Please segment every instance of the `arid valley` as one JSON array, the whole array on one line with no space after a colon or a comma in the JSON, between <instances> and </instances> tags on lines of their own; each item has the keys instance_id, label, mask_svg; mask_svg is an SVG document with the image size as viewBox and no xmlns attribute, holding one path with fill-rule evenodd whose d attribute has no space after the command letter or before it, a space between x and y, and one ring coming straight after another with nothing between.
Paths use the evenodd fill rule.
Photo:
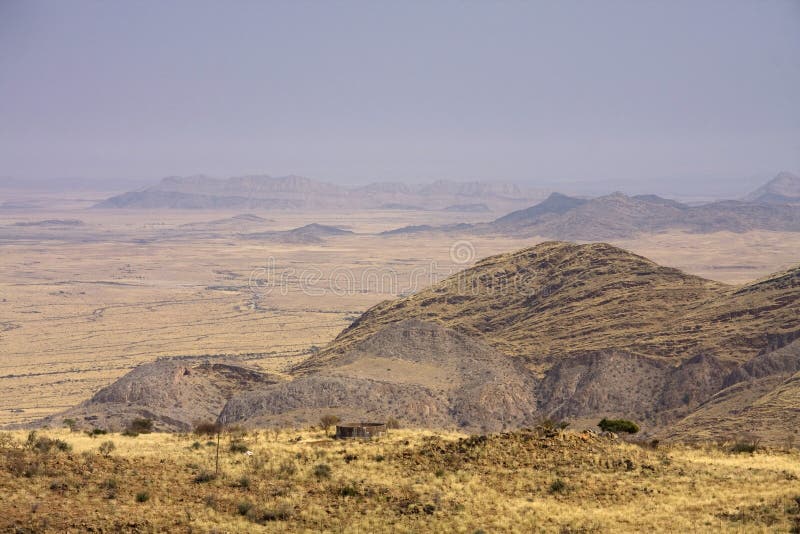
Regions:
<instances>
[{"instance_id":1,"label":"arid valley","mask_svg":"<svg viewBox=\"0 0 800 534\"><path fill-rule=\"evenodd\" d=\"M0 0L0 533L421 534L800 533L800 3L796 0L592 1L206 1Z\"/></svg>"},{"instance_id":2,"label":"arid valley","mask_svg":"<svg viewBox=\"0 0 800 534\"><path fill-rule=\"evenodd\" d=\"M493 214L476 214L365 210L353 212L263 212L255 215L262 220L236 219L242 213L210 211L158 211L42 210L36 212L0 210L0 236L3 252L0 262L0 307L3 326L0 347L4 356L0 373L0 424L26 423L73 406L140 363L167 356L200 355L240 356L253 366L279 373L309 354L312 347L322 347L369 307L406 291L419 290L486 257L535 245L545 237L521 238L433 233L422 235L381 236L381 232L408 225L487 221ZM800 247L800 232L693 233L672 232L611 241L615 245L693 274L732 284L745 283L796 264ZM352 235L333 236L311 243L279 243L241 237L249 233L297 228L316 222L353 231ZM466 262L451 256L451 247L463 241L471 246ZM19 227L19 223L80 219L81 225L42 224ZM276 278L279 287L265 287L268 277Z\"/></svg>"}]
</instances>

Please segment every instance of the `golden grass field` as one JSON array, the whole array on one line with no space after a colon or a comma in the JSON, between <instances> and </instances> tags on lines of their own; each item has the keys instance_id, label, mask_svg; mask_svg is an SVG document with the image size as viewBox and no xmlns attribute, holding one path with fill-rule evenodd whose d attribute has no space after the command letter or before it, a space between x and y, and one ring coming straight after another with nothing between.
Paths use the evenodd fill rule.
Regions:
<instances>
[{"instance_id":1,"label":"golden grass field","mask_svg":"<svg viewBox=\"0 0 800 534\"><path fill-rule=\"evenodd\" d=\"M113 434L91 437L64 429L39 432L26 446L26 432L5 433L0 440L0 530L12 532L130 531L143 532L465 532L800 532L800 452L774 449L745 453L731 453L727 445L683 446L642 446L583 432L538 429L473 438L451 433L399 429L372 441L335 441L318 430L224 434L221 440L220 475L214 476L215 442L192 434L142 434L135 438ZM43 437L64 441L64 451L39 440ZM116 448L105 456L100 445L111 441Z\"/></svg>"},{"instance_id":2,"label":"golden grass field","mask_svg":"<svg viewBox=\"0 0 800 534\"><path fill-rule=\"evenodd\" d=\"M352 213L258 213L267 221L252 227L206 224L231 217L237 213L181 211L179 212L73 210L0 213L0 425L28 422L75 405L137 364L163 356L216 354L245 355L251 364L278 373L305 357L313 346L324 345L368 307L402 292L421 288L471 263L455 263L449 253L455 241L468 240L475 259L532 245L541 239L515 239L506 237L432 234L385 237L374 233L411 224L438 224L487 220L499 214L479 214L366 210ZM659 262L721 281L742 283L798 263L800 234L755 232L743 234L720 233L707 235L663 234L615 243ZM278 243L241 237L241 233L294 228L314 222L350 229L356 234L330 238L321 243ZM275 273L289 273L286 283L268 293L250 280L259 281L271 257L275 260ZM16 227L15 223L56 218L78 218L86 224L72 228ZM296 279L303 270L312 269L310 281ZM347 281L342 273L353 273L355 284ZM329 291L331 284L344 291Z\"/></svg>"}]
</instances>

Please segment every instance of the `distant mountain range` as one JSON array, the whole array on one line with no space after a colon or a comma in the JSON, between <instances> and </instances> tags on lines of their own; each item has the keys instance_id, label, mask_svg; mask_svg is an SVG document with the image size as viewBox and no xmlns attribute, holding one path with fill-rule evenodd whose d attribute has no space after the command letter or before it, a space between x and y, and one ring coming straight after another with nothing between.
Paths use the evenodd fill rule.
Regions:
<instances>
[{"instance_id":1,"label":"distant mountain range","mask_svg":"<svg viewBox=\"0 0 800 534\"><path fill-rule=\"evenodd\" d=\"M747 196L744 200L755 202L763 202L775 204L800 204L800 177L796 175L786 172L781 172L772 180Z\"/></svg>"},{"instance_id":2,"label":"distant mountain range","mask_svg":"<svg viewBox=\"0 0 800 534\"><path fill-rule=\"evenodd\" d=\"M441 181L419 185L411 185L400 183L378 183L349 188L298 176L273 177L260 175L218 179L205 176L169 177L152 187L115 196L97 204L95 208L196 209L318 209L322 208L345 209L446 209L450 211L477 211L502 210L520 206L542 197L542 190L526 189L516 185L491 182L470 182L464 183Z\"/></svg>"},{"instance_id":3,"label":"distant mountain range","mask_svg":"<svg viewBox=\"0 0 800 534\"><path fill-rule=\"evenodd\" d=\"M742 232L753 230L800 231L800 196L793 196L800 192L800 178L786 173L782 173L773 180L749 196L747 200L727 200L697 205L689 205L654 195L628 196L620 192L592 199L576 198L555 192L542 202L510 213L491 222L471 225L452 225L425 228L418 226L396 229L385 234L418 233L422 231L465 231L506 234L517 236L538 236L555 239L589 241L628 238L641 234L678 230L694 233L705 233L721 231Z\"/></svg>"},{"instance_id":4,"label":"distant mountain range","mask_svg":"<svg viewBox=\"0 0 800 534\"><path fill-rule=\"evenodd\" d=\"M471 431L492 431L530 425L543 418L596 421L605 416L631 418L644 424L646 434L681 439L720 439L749 431L772 443L782 443L800 424L800 266L742 286L732 286L693 276L609 245L548 242L524 250L487 258L470 268L416 294L377 305L360 316L331 343L279 378L232 364L200 360L175 360L142 365L76 408L50 418L51 423L70 416L85 425L122 426L128 418L144 415L155 419L159 428L188 429L197 419L214 415L224 424L299 426L314 424L323 413L334 413L350 420L378 421L394 416L410 426L460 428Z\"/></svg>"}]
</instances>

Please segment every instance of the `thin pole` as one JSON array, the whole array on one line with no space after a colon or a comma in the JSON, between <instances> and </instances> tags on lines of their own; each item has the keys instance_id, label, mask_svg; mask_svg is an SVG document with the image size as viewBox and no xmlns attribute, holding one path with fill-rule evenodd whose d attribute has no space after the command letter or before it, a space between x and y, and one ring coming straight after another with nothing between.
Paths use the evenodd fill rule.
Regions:
<instances>
[{"instance_id":1,"label":"thin pole","mask_svg":"<svg viewBox=\"0 0 800 534\"><path fill-rule=\"evenodd\" d=\"M215 473L218 477L219 471L219 456L220 438L220 434L218 431L217 436L216 456Z\"/></svg>"}]
</instances>

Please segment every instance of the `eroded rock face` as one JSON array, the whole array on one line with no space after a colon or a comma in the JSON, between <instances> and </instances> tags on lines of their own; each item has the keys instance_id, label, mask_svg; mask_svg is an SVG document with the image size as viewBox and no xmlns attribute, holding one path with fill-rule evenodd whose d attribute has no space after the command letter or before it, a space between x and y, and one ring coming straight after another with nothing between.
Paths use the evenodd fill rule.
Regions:
<instances>
[{"instance_id":1,"label":"eroded rock face","mask_svg":"<svg viewBox=\"0 0 800 534\"><path fill-rule=\"evenodd\" d=\"M390 325L344 354L331 360L319 371L286 383L259 389L233 398L223 409L220 419L224 423L241 422L249 424L316 423L320 413L333 412L340 416L364 420L383 420L392 416L414 426L455 427L478 431L492 431L532 424L538 416L535 399L535 378L520 363L501 354L479 341L436 324L419 321L404 321Z\"/></svg>"},{"instance_id":2,"label":"eroded rock face","mask_svg":"<svg viewBox=\"0 0 800 534\"><path fill-rule=\"evenodd\" d=\"M185 358L162 360L138 366L115 382L97 392L91 399L68 411L45 420L59 424L62 419L67 417L75 419L80 425L96 427L120 429L137 416L153 419L157 430L187 430L198 421L214 421L229 398L238 393L276 382L275 377L242 367L216 360Z\"/></svg>"}]
</instances>

